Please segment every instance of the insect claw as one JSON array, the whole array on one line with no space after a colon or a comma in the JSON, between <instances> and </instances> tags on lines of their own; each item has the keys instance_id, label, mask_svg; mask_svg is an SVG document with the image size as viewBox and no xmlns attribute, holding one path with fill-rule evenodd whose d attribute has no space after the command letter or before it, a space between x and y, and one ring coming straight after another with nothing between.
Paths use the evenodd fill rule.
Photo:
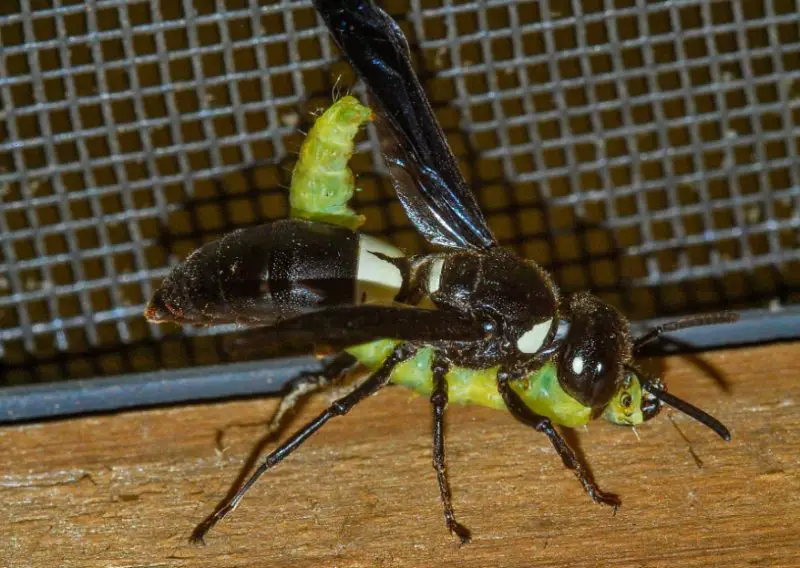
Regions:
<instances>
[{"instance_id":1,"label":"insect claw","mask_svg":"<svg viewBox=\"0 0 800 568\"><path fill-rule=\"evenodd\" d=\"M615 516L618 510L621 505L621 501L617 495L613 494L603 494L604 501L603 503L612 507L612 516Z\"/></svg>"},{"instance_id":2,"label":"insect claw","mask_svg":"<svg viewBox=\"0 0 800 568\"><path fill-rule=\"evenodd\" d=\"M616 495L604 493L599 491L590 495L595 502L602 505L606 505L612 507L612 514L616 514L617 509L621 506L621 501Z\"/></svg>"},{"instance_id":3,"label":"insect claw","mask_svg":"<svg viewBox=\"0 0 800 568\"><path fill-rule=\"evenodd\" d=\"M188 540L191 545L198 546L206 546L206 541L205 543L204 537L209 527L206 526L206 523L202 523L202 524L195 528Z\"/></svg>"},{"instance_id":4,"label":"insect claw","mask_svg":"<svg viewBox=\"0 0 800 568\"><path fill-rule=\"evenodd\" d=\"M207 518L194 529L188 540L192 545L199 546L205 546L205 536L211 528L212 528L226 515L235 509L235 504L232 508L229 503Z\"/></svg>"},{"instance_id":5,"label":"insect claw","mask_svg":"<svg viewBox=\"0 0 800 568\"><path fill-rule=\"evenodd\" d=\"M456 521L452 521L452 522L448 524L448 528L451 534L458 537L460 541L460 547L471 542L471 534L469 530L465 527Z\"/></svg>"}]
</instances>

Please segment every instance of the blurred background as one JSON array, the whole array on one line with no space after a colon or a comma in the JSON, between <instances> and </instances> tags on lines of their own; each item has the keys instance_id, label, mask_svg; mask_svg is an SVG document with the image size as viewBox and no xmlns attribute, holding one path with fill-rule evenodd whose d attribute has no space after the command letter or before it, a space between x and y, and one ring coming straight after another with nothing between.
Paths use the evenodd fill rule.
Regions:
<instances>
[{"instance_id":1,"label":"blurred background","mask_svg":"<svg viewBox=\"0 0 800 568\"><path fill-rule=\"evenodd\" d=\"M800 35L796 1L495 0L457 1L381 1L408 34L417 68L465 174L501 243L549 268L563 291L590 289L639 320L721 309L753 309L767 329L773 315L797 311L800 286ZM145 303L168 269L195 248L233 229L287 216L285 189L297 151L314 112L329 105L335 85L361 92L308 1L206 0L4 0L0 14L0 387L206 365L228 361L218 331L147 325L141 314ZM361 189L354 206L368 217L365 229L415 253L425 248L392 195L373 128L364 131L352 163ZM725 327L715 328L715 343L726 345Z\"/></svg>"}]
</instances>

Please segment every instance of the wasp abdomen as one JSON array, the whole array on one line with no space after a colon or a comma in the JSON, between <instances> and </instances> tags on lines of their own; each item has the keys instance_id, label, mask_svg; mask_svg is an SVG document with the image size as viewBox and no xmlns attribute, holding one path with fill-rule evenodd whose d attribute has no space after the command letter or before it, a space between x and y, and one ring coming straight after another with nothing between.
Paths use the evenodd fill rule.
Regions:
<instances>
[{"instance_id":1,"label":"wasp abdomen","mask_svg":"<svg viewBox=\"0 0 800 568\"><path fill-rule=\"evenodd\" d=\"M289 219L236 231L219 240L203 246L174 268L153 297L146 311L146 317L153 322L171 321L200 324L231 322L264 324L321 308L365 302L391 304L403 285L403 272L396 259L404 257L399 250L381 241L336 225L297 219Z\"/></svg>"},{"instance_id":2,"label":"wasp abdomen","mask_svg":"<svg viewBox=\"0 0 800 568\"><path fill-rule=\"evenodd\" d=\"M146 314L150 321L204 322L208 323L257 321L262 324L323 307L353 302L358 253L358 235L347 229L333 225L299 220L280 220L272 223L239 230L200 248L173 269L151 301Z\"/></svg>"}]
</instances>

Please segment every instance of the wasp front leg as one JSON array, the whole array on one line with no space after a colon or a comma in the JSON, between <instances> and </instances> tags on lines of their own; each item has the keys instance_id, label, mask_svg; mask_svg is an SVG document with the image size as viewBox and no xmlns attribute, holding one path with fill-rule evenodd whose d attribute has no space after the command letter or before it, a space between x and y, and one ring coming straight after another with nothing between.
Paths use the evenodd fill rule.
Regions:
<instances>
[{"instance_id":1,"label":"wasp front leg","mask_svg":"<svg viewBox=\"0 0 800 568\"><path fill-rule=\"evenodd\" d=\"M446 467L444 441L444 414L448 401L448 386L446 378L450 366L437 354L432 365L433 389L431 400L433 407L433 465L436 470L441 500L443 504L445 520L448 530L459 538L462 544L468 543L472 539L469 530L456 521L451 499L451 495L446 473Z\"/></svg>"},{"instance_id":2,"label":"wasp front leg","mask_svg":"<svg viewBox=\"0 0 800 568\"><path fill-rule=\"evenodd\" d=\"M509 382L510 373L502 371L498 373L498 389L508 409L513 416L520 421L547 435L551 443L567 468L573 471L587 493L594 502L610 506L615 510L621 504L616 495L602 492L594 482L564 438L556 429L549 418L539 415L528 408L518 394L514 391Z\"/></svg>"}]
</instances>

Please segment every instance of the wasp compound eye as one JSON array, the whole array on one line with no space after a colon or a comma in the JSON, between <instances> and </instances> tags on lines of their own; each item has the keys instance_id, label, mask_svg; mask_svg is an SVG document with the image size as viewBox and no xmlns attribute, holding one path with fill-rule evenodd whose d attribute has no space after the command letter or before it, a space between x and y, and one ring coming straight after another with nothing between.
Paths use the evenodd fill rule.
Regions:
<instances>
[{"instance_id":1,"label":"wasp compound eye","mask_svg":"<svg viewBox=\"0 0 800 568\"><path fill-rule=\"evenodd\" d=\"M565 390L584 404L593 408L604 405L613 395L616 390L617 365L608 352L597 348L594 341L588 338L580 338L574 343L569 345L562 354L559 377Z\"/></svg>"}]
</instances>

